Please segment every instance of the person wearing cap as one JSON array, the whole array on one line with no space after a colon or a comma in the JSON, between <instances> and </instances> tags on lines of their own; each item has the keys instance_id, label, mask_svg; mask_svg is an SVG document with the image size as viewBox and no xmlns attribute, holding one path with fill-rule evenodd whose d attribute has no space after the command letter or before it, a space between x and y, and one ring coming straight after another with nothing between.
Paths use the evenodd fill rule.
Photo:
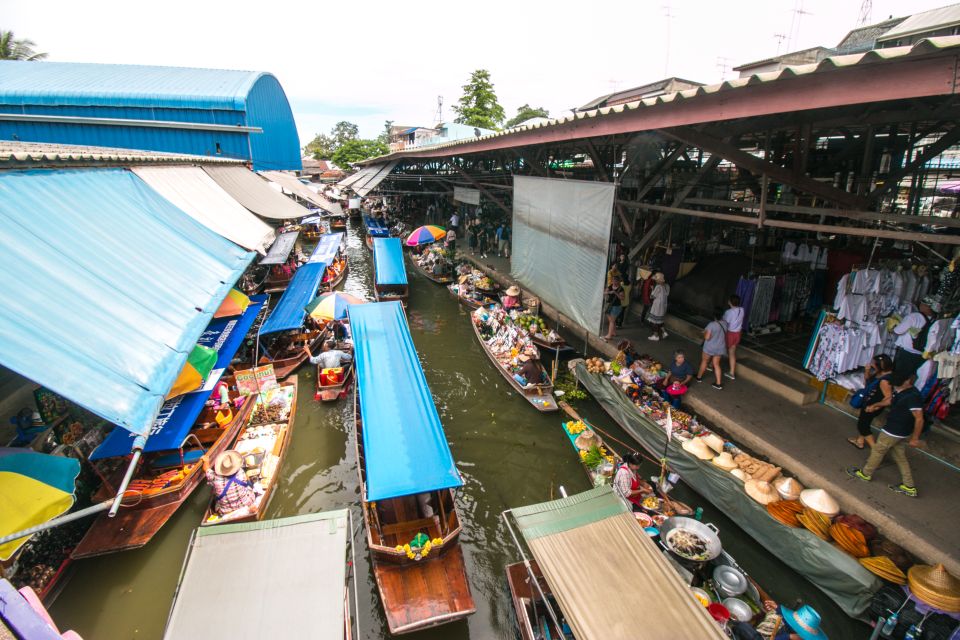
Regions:
<instances>
[{"instance_id":1,"label":"person wearing cap","mask_svg":"<svg viewBox=\"0 0 960 640\"><path fill-rule=\"evenodd\" d=\"M254 504L256 497L251 484L247 479L242 467L242 456L237 451L229 450L220 454L215 460L212 469L207 458L202 458L206 479L213 489L217 512L221 515L225 515L244 507L250 506Z\"/></svg>"},{"instance_id":2,"label":"person wearing cap","mask_svg":"<svg viewBox=\"0 0 960 640\"><path fill-rule=\"evenodd\" d=\"M897 336L894 363L894 371L901 376L916 372L923 363L923 353L930 329L941 310L941 302L934 296L925 296L918 305L919 311L908 314L893 329L893 333Z\"/></svg>"},{"instance_id":3,"label":"person wearing cap","mask_svg":"<svg viewBox=\"0 0 960 640\"><path fill-rule=\"evenodd\" d=\"M656 342L669 336L663 327L667 312L670 289L669 285L665 281L665 275L661 272L656 272L652 277L654 284L650 297L651 303L647 318L653 329L653 334L647 338Z\"/></svg>"},{"instance_id":4,"label":"person wearing cap","mask_svg":"<svg viewBox=\"0 0 960 640\"><path fill-rule=\"evenodd\" d=\"M614 491L636 511L641 511L643 498L650 495L654 492L650 485L639 477L639 471L641 460L638 454L634 452L629 452L623 458L623 463L616 471L613 482Z\"/></svg>"},{"instance_id":5,"label":"person wearing cap","mask_svg":"<svg viewBox=\"0 0 960 640\"><path fill-rule=\"evenodd\" d=\"M520 289L515 285L511 285L506 291L503 300L503 306L506 311L510 311L514 309L518 309L522 307L522 304L520 298Z\"/></svg>"},{"instance_id":6,"label":"person wearing cap","mask_svg":"<svg viewBox=\"0 0 960 640\"><path fill-rule=\"evenodd\" d=\"M775 636L775 640L827 640L827 636L821 628L821 618L817 611L808 605L804 605L795 610L789 609L781 604L780 611L785 624Z\"/></svg>"},{"instance_id":7,"label":"person wearing cap","mask_svg":"<svg viewBox=\"0 0 960 640\"><path fill-rule=\"evenodd\" d=\"M872 481L872 476L888 454L892 457L901 474L901 483L897 485L888 485L892 491L911 497L917 497L918 493L913 478L910 466L904 446L921 447L920 438L924 425L924 399L915 386L916 372L905 376L894 373L891 382L894 388L894 394L886 424L881 431L863 468L851 467L847 469L847 474L866 482Z\"/></svg>"},{"instance_id":8,"label":"person wearing cap","mask_svg":"<svg viewBox=\"0 0 960 640\"><path fill-rule=\"evenodd\" d=\"M321 365L322 368L327 369L340 367L342 363L352 361L352 355L343 351L336 349L336 344L332 339L325 343L323 351L318 356L313 356L308 346L304 346L304 351L307 353L310 363L314 365Z\"/></svg>"}]
</instances>

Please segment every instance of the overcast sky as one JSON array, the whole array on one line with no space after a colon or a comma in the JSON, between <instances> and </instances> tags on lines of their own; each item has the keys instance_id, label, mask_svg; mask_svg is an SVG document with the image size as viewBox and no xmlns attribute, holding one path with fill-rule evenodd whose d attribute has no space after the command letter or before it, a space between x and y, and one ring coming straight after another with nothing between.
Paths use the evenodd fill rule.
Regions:
<instances>
[{"instance_id":1,"label":"overcast sky","mask_svg":"<svg viewBox=\"0 0 960 640\"><path fill-rule=\"evenodd\" d=\"M173 0L150 4L128 0L0 0L0 28L34 40L50 60L267 70L278 76L292 105L302 144L342 119L358 123L362 136L375 137L387 119L406 125L433 125L439 96L443 96L443 119L453 119L452 109L472 69L489 69L500 101L510 118L523 103L546 107L554 116L604 94L672 76L708 83L737 76L729 68L790 50L836 45L857 22L862 0L645 0L594 2L489 1L480 3L427 1L389 2L381 1L321 2ZM950 4L944 0L872 0L872 22Z\"/></svg>"}]
</instances>

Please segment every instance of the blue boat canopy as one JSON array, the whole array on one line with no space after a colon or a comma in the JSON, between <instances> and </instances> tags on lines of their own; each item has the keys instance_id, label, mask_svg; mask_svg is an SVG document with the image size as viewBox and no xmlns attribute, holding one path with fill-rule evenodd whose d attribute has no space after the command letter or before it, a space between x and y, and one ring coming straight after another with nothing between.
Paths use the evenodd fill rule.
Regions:
<instances>
[{"instance_id":1,"label":"blue boat canopy","mask_svg":"<svg viewBox=\"0 0 960 640\"><path fill-rule=\"evenodd\" d=\"M4 304L0 310L0 363L113 423L142 436L148 433L163 401L191 351L226 295L255 255L216 234L164 199L133 173L120 169L77 169L0 172L0 266L4 275Z\"/></svg>"},{"instance_id":2,"label":"blue boat canopy","mask_svg":"<svg viewBox=\"0 0 960 640\"><path fill-rule=\"evenodd\" d=\"M325 234L321 237L309 260L309 263L323 262L328 265L333 263L342 244L345 234L341 232Z\"/></svg>"},{"instance_id":3,"label":"blue boat canopy","mask_svg":"<svg viewBox=\"0 0 960 640\"><path fill-rule=\"evenodd\" d=\"M455 487L463 484L450 450L429 388L412 340L401 303L393 301L349 306L348 315L354 339L354 353L363 430L364 460L366 471L366 501L373 501Z\"/></svg>"},{"instance_id":4,"label":"blue boat canopy","mask_svg":"<svg viewBox=\"0 0 960 640\"><path fill-rule=\"evenodd\" d=\"M402 244L400 238L374 238L374 247L375 281L377 285L408 285L403 256Z\"/></svg>"},{"instance_id":5,"label":"blue boat canopy","mask_svg":"<svg viewBox=\"0 0 960 640\"><path fill-rule=\"evenodd\" d=\"M251 303L240 317L214 319L196 343L217 351L217 360L212 374L216 372L216 380L208 380L202 389L176 397L164 403L154 423L144 449L145 453L178 449L203 409L223 371L228 367L246 335L267 299L266 295L251 296ZM114 429L104 441L90 456L90 460L127 455L133 450L134 435L123 429Z\"/></svg>"},{"instance_id":6,"label":"blue boat canopy","mask_svg":"<svg viewBox=\"0 0 960 640\"><path fill-rule=\"evenodd\" d=\"M389 228L372 216L364 216L364 222L369 236L376 237L389 237Z\"/></svg>"}]
</instances>

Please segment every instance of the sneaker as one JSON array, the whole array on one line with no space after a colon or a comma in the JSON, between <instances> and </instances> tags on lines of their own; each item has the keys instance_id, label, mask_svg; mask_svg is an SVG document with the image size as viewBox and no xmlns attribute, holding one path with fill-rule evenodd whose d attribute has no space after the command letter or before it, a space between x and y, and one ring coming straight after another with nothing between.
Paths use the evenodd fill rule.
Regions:
<instances>
[{"instance_id":1,"label":"sneaker","mask_svg":"<svg viewBox=\"0 0 960 640\"><path fill-rule=\"evenodd\" d=\"M720 384L713 383L711 386L715 389L720 390L724 389L722 388L724 387Z\"/></svg>"},{"instance_id":2,"label":"sneaker","mask_svg":"<svg viewBox=\"0 0 960 640\"><path fill-rule=\"evenodd\" d=\"M662 338L656 335L652 335L648 337L648 340L653 341L658 341Z\"/></svg>"},{"instance_id":3,"label":"sneaker","mask_svg":"<svg viewBox=\"0 0 960 640\"><path fill-rule=\"evenodd\" d=\"M733 375L728 372L724 374L725 377L733 381L737 380L736 379L735 375Z\"/></svg>"},{"instance_id":4,"label":"sneaker","mask_svg":"<svg viewBox=\"0 0 960 640\"><path fill-rule=\"evenodd\" d=\"M888 485L888 488L896 493L902 494L908 497L916 498L918 494L916 487L910 487L902 483L898 485Z\"/></svg>"},{"instance_id":5,"label":"sneaker","mask_svg":"<svg viewBox=\"0 0 960 640\"><path fill-rule=\"evenodd\" d=\"M846 473L850 476L865 482L870 482L873 476L865 475L861 469L856 467L850 467L846 469Z\"/></svg>"},{"instance_id":6,"label":"sneaker","mask_svg":"<svg viewBox=\"0 0 960 640\"><path fill-rule=\"evenodd\" d=\"M668 332L664 331L662 331L661 338L664 339L668 337L669 336Z\"/></svg>"},{"instance_id":7,"label":"sneaker","mask_svg":"<svg viewBox=\"0 0 960 640\"><path fill-rule=\"evenodd\" d=\"M696 380L695 381L699 383L703 382L703 379L699 377L698 377L694 379Z\"/></svg>"}]
</instances>

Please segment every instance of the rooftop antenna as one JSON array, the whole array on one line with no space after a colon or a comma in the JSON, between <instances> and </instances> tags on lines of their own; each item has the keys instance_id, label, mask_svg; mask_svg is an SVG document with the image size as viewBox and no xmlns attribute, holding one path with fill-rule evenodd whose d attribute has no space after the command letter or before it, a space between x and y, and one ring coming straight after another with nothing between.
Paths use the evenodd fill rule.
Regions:
<instances>
[{"instance_id":1,"label":"rooftop antenna","mask_svg":"<svg viewBox=\"0 0 960 640\"><path fill-rule=\"evenodd\" d=\"M773 34L773 38L777 40L777 56L781 53L782 46L787 37L785 34L779 33Z\"/></svg>"},{"instance_id":2,"label":"rooftop antenna","mask_svg":"<svg viewBox=\"0 0 960 640\"><path fill-rule=\"evenodd\" d=\"M435 123L440 125L443 121L442 117L443 109L443 97L438 95L437 100L437 108L435 116Z\"/></svg>"},{"instance_id":3,"label":"rooftop antenna","mask_svg":"<svg viewBox=\"0 0 960 640\"><path fill-rule=\"evenodd\" d=\"M793 16L791 20L791 24L789 37L787 41L787 52L789 53L795 45L795 43L799 36L801 19L805 15L813 15L809 12L804 10L804 0L796 0L795 7L792 11Z\"/></svg>"},{"instance_id":4,"label":"rooftop antenna","mask_svg":"<svg viewBox=\"0 0 960 640\"><path fill-rule=\"evenodd\" d=\"M730 68L730 64L731 59L726 57L718 56L716 59L716 66L720 69L721 75L721 82L726 79L727 72Z\"/></svg>"},{"instance_id":5,"label":"rooftop antenna","mask_svg":"<svg viewBox=\"0 0 960 640\"><path fill-rule=\"evenodd\" d=\"M872 11L872 0L862 0L860 8L857 26L864 26L870 23Z\"/></svg>"},{"instance_id":6,"label":"rooftop antenna","mask_svg":"<svg viewBox=\"0 0 960 640\"><path fill-rule=\"evenodd\" d=\"M674 16L672 13L672 7L669 3L665 5L661 5L661 9L663 9L666 20L666 51L663 77L665 78L669 77L669 67L671 43L671 23Z\"/></svg>"}]
</instances>

